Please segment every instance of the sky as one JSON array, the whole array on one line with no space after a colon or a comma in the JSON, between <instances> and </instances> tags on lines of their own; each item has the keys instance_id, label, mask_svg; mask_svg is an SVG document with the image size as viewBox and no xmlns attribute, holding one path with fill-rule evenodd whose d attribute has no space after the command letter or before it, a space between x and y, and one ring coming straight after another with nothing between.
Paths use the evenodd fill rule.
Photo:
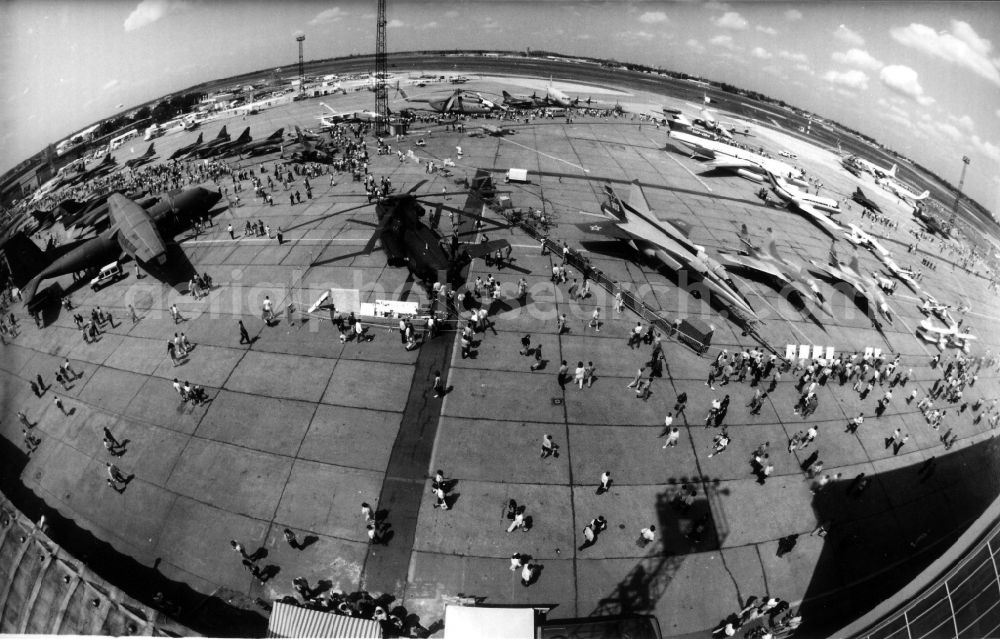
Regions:
<instances>
[{"instance_id":1,"label":"sky","mask_svg":"<svg viewBox=\"0 0 1000 639\"><path fill-rule=\"evenodd\" d=\"M963 155L970 157L964 192L1000 215L1000 2L702 2L501 1L453 0L449 2L388 0L387 44L390 52L426 49L541 49L659 66L755 90L866 133L958 185ZM375 0L362 2L157 0L95 1L1 0L0 5L0 172L94 121L193 84L258 69L294 65L297 60L296 32L304 32L306 60L375 52Z\"/></svg>"}]
</instances>

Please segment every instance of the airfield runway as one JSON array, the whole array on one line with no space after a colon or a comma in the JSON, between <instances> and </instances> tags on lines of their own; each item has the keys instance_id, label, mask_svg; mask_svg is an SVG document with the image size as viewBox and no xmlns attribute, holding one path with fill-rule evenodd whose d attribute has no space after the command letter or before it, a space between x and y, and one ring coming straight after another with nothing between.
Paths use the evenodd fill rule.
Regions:
<instances>
[{"instance_id":1,"label":"airfield runway","mask_svg":"<svg viewBox=\"0 0 1000 639\"><path fill-rule=\"evenodd\" d=\"M581 303L548 279L556 256L540 254L537 242L517 228L486 233L511 240L514 263L498 273L474 261L469 279L491 273L509 288L523 275L531 291L524 307L511 294L468 360L462 358L451 333L408 353L392 327L373 329L374 342L342 344L328 319L300 315L326 288L359 289L361 302L399 298L426 304L426 294L400 269L386 266L383 254L357 255L370 235L375 213L350 175L314 179L313 198L293 207L279 188L271 208L244 190L242 206L218 209L208 233L177 238L196 270L210 273L217 286L201 301L135 275L95 293L84 287L71 296L84 312L100 304L117 322L96 344L84 344L68 312L40 331L22 319L22 335L1 349L2 437L20 445L16 411L26 412L42 442L35 455L13 459L25 485L66 518L155 572L134 595L143 600L158 590L194 603L199 595L260 611L253 600L292 595L295 576L340 589L390 593L426 627L442 619L445 603L463 595L494 604L551 604L554 618L630 612L656 615L664 635L703 635L752 595L781 597L799 606L811 632L820 633L852 620L898 589L945 550L1000 492L993 431L955 408L945 423L960 439L948 452L907 395L913 387L924 394L941 372L928 367L937 349L915 338L919 299L902 286L889 299L896 317L880 334L852 301L822 283L835 315L818 323L802 315L765 282L735 278L763 319L759 336L783 354L787 344L831 346L842 354L872 348L895 352L914 374L880 419L873 416L878 391L862 403L849 385L829 384L819 390L820 408L807 422L791 412L798 393L786 374L758 416L747 414L750 385L734 383L712 393L703 381L718 349L738 350L759 344L622 246L592 242L574 224L596 221L605 183L623 193L638 179L656 216L689 224L691 239L709 252L738 250L741 224L762 244L771 228L780 250L795 262L825 262L831 242L800 216L761 204L751 181L708 173L648 121L582 117L515 124L512 137L476 137L435 126L391 146L414 151L422 163L371 153L370 171L402 190L428 179L421 192L442 192L484 168L500 180L508 167L528 168L531 183L505 186L514 208L542 208L554 223L551 237L585 253L597 268L632 289L667 318L700 317L715 327L711 350L702 357L674 341L665 342L668 369L645 402L624 387L650 353L625 347L634 314L616 315L603 290ZM908 255L912 221L904 206L834 165L830 153L774 130L761 132L748 143L799 154L798 164L823 181L823 196L846 197L860 183L901 226L897 232L868 227L905 267L933 259L938 269L924 268L923 286L945 303L971 303L965 320L979 337L971 353L997 352L1000 308L985 279L962 271L928 242ZM208 139L225 122L234 136L247 124L255 138L292 123L310 127L322 110L314 99L203 127ZM137 478L119 495L106 486L101 431L106 426L129 445L117 464ZM727 422L733 442L724 454L708 459L714 430L702 426L711 398L732 396ZM249 576L228 544L231 539L264 551L273 576L263 586ZM386 546L369 546L360 508L365 500L385 512L394 534ZM594 361L598 376L592 388L558 387L558 361ZM663 419L682 391L689 397L679 446L663 450ZM818 495L800 465L817 448L826 470L842 476ZM201 407L181 403L170 384L174 376L206 387L211 401ZM516 551L544 566L537 583L525 589L508 566ZM456 481L451 511L437 510L430 485L435 468ZM750 472L750 453L768 441L776 471L762 486ZM503 509L510 498L526 506L534 527L508 534ZM185 364L174 368L163 346L179 330L196 345ZM285 229L285 243L239 236L247 219ZM548 365L534 373L518 351L524 333L542 347ZM786 453L788 438L814 424L821 429L816 448ZM84 374L65 393L51 378L63 357ZM996 374L985 369L965 399L998 397ZM600 514L610 523L595 545L580 551L583 526ZM322 99L340 112L369 106L369 92ZM673 509L670 502L684 483L697 487L697 501L687 514ZM172 132L155 142L161 159L198 134ZM463 89L530 93L513 77L505 84L472 82ZM874 480L861 499L846 498L846 487L862 471ZM274 300L282 320L267 328L259 316L264 295ZM450 393L435 400L430 384L436 367L444 369ZM561 446L559 458L539 459L539 445L546 432ZM896 427L911 435L897 456L883 443ZM658 540L644 549L635 544L640 528L656 524ZM450 176L425 173L425 161L453 160ZM27 386L37 373L54 386L40 399ZM847 419L863 411L870 417L856 434L844 433ZM282 539L285 527L311 542L297 551ZM608 494L595 495L600 475L609 469L615 482ZM934 476L920 482L916 469L935 456ZM599 334L587 327L595 305L605 318ZM700 542L688 535L705 514L710 522ZM139 142L116 153L119 163L146 149ZM670 103L659 95L630 92L635 102ZM245 322L254 342L240 346L236 320ZM880 270L874 257L863 251L859 258L866 271ZM568 315L569 332L556 335L556 316ZM826 538L809 534L824 521L834 522ZM175 302L185 320L175 325L166 309ZM840 220L863 224L856 204ZM133 325L124 309L134 303L142 319ZM53 393L66 398L68 418L53 403ZM289 303L299 310L292 326L283 314ZM273 155L240 164L274 166ZM466 196L453 194L447 203L462 208ZM852 254L850 243L839 241L841 259Z\"/></svg>"}]
</instances>

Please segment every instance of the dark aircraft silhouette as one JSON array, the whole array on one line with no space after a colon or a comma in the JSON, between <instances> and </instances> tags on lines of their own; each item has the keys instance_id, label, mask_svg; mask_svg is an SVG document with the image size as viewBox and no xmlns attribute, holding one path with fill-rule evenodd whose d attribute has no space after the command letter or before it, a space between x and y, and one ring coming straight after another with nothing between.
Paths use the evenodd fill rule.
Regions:
<instances>
[{"instance_id":1,"label":"dark aircraft silhouette","mask_svg":"<svg viewBox=\"0 0 1000 639\"><path fill-rule=\"evenodd\" d=\"M852 200L859 204L864 208L876 212L881 213L879 206L873 201L866 196L860 187L858 187L852 196Z\"/></svg>"},{"instance_id":2,"label":"dark aircraft silhouette","mask_svg":"<svg viewBox=\"0 0 1000 639\"><path fill-rule=\"evenodd\" d=\"M30 305L42 281L57 276L102 266L120 257L124 252L148 269L161 272L166 264L168 246L161 233L166 233L168 237L192 219L206 214L221 198L221 193L200 187L192 187L187 189L171 191L151 200L146 200L147 209L118 193L111 193L107 202L112 222L111 227L94 238L82 242L51 263L35 276L24 288L25 306ZM177 281L187 281L182 277Z\"/></svg>"},{"instance_id":3,"label":"dark aircraft silhouette","mask_svg":"<svg viewBox=\"0 0 1000 639\"><path fill-rule=\"evenodd\" d=\"M456 90L449 98L437 99L410 99L403 90L399 92L407 102L416 103L423 103L427 105L426 109L432 111L443 114L484 114L492 112L498 107L491 103L487 104L485 100L478 96L473 97L463 94L462 90Z\"/></svg>"},{"instance_id":4,"label":"dark aircraft silhouette","mask_svg":"<svg viewBox=\"0 0 1000 639\"><path fill-rule=\"evenodd\" d=\"M174 151L168 159L171 160L177 159L184 155L193 151L202 145L203 137L203 132L201 132L193 143L182 147Z\"/></svg>"},{"instance_id":5,"label":"dark aircraft silhouette","mask_svg":"<svg viewBox=\"0 0 1000 639\"><path fill-rule=\"evenodd\" d=\"M950 236L950 228L935 216L925 212L920 205L914 207L913 214L919 224L929 232L939 235L946 238Z\"/></svg>"},{"instance_id":6,"label":"dark aircraft silhouette","mask_svg":"<svg viewBox=\"0 0 1000 639\"><path fill-rule=\"evenodd\" d=\"M374 232L363 249L359 253L337 257L330 261L371 253L377 243L381 245L389 266L406 266L416 279L428 286L435 282L456 283L460 277L461 268L473 258L486 256L510 247L508 240L496 240L474 244L460 244L457 235L452 236L450 246L446 248L441 237L435 229L442 210L481 221L499 228L505 228L502 224L437 202L426 202L421 198L451 194L447 193L419 196L413 194L424 182L420 182L408 191L383 198L374 205L378 224L356 219L350 221L375 228ZM426 212L423 204L434 208L429 226L420 221Z\"/></svg>"},{"instance_id":7,"label":"dark aircraft silhouette","mask_svg":"<svg viewBox=\"0 0 1000 639\"><path fill-rule=\"evenodd\" d=\"M101 162L91 168L63 178L56 188L73 185L91 179L103 176L112 171L116 167L116 162L109 152L104 157Z\"/></svg>"},{"instance_id":8,"label":"dark aircraft silhouette","mask_svg":"<svg viewBox=\"0 0 1000 639\"><path fill-rule=\"evenodd\" d=\"M189 156L196 157L205 157L202 153L207 153L229 142L231 138L227 130L227 126L224 125L216 137L212 140L194 149L188 153Z\"/></svg>"},{"instance_id":9,"label":"dark aircraft silhouette","mask_svg":"<svg viewBox=\"0 0 1000 639\"><path fill-rule=\"evenodd\" d=\"M325 149L322 143L311 141L301 130L298 126L295 126L295 134L296 142L281 147L281 157L286 157L286 153L293 161L300 162L313 162L328 163L332 160L333 154Z\"/></svg>"},{"instance_id":10,"label":"dark aircraft silhouette","mask_svg":"<svg viewBox=\"0 0 1000 639\"><path fill-rule=\"evenodd\" d=\"M504 90L502 91L503 101L503 106L511 108L518 108L529 109L545 105L545 99L537 97L534 93L530 96L513 96Z\"/></svg>"},{"instance_id":11,"label":"dark aircraft silhouette","mask_svg":"<svg viewBox=\"0 0 1000 639\"><path fill-rule=\"evenodd\" d=\"M284 128L280 128L266 138L260 140L252 141L234 148L230 150L230 153L238 155L242 157L244 154L253 156L280 150L282 144Z\"/></svg>"},{"instance_id":12,"label":"dark aircraft silhouette","mask_svg":"<svg viewBox=\"0 0 1000 639\"><path fill-rule=\"evenodd\" d=\"M242 133L234 140L222 142L214 146L210 143L196 150L195 155L200 158L206 158L229 155L235 149L251 142L250 127L246 127Z\"/></svg>"},{"instance_id":13,"label":"dark aircraft silhouette","mask_svg":"<svg viewBox=\"0 0 1000 639\"><path fill-rule=\"evenodd\" d=\"M151 143L146 152L138 157L127 160L124 164L125 167L132 169L136 168L151 161L156 156L154 147L156 143Z\"/></svg>"}]
</instances>

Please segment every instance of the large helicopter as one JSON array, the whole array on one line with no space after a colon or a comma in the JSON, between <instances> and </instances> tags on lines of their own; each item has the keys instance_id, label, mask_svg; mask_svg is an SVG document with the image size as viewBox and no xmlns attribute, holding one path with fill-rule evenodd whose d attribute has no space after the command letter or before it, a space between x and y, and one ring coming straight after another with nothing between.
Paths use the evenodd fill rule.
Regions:
<instances>
[{"instance_id":1,"label":"large helicopter","mask_svg":"<svg viewBox=\"0 0 1000 639\"><path fill-rule=\"evenodd\" d=\"M470 192L441 193L419 196L414 193L425 183L421 181L407 191L386 196L374 203L378 224L353 218L349 221L374 228L374 232L362 250L354 255L369 255L379 243L390 266L406 266L415 277L427 286L436 282L455 285L460 284L461 269L474 258L487 256L510 248L510 243L505 239L467 243L460 243L458 232L453 232L450 241L446 243L437 229L443 210L478 222L477 227L487 223L495 228L507 228L503 224L460 209L425 199ZM426 214L428 223L422 221ZM431 209L429 215L425 205Z\"/></svg>"}]
</instances>

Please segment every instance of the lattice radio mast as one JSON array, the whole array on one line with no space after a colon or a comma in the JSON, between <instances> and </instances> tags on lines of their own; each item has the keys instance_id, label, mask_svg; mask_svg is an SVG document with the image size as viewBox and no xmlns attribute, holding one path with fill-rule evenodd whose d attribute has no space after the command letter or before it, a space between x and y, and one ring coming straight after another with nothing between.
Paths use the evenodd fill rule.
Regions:
<instances>
[{"instance_id":1,"label":"lattice radio mast","mask_svg":"<svg viewBox=\"0 0 1000 639\"><path fill-rule=\"evenodd\" d=\"M377 114L375 129L378 136L382 136L388 134L388 94L387 85L388 69L386 45L386 0L378 0L377 29L375 72L375 110Z\"/></svg>"}]
</instances>

